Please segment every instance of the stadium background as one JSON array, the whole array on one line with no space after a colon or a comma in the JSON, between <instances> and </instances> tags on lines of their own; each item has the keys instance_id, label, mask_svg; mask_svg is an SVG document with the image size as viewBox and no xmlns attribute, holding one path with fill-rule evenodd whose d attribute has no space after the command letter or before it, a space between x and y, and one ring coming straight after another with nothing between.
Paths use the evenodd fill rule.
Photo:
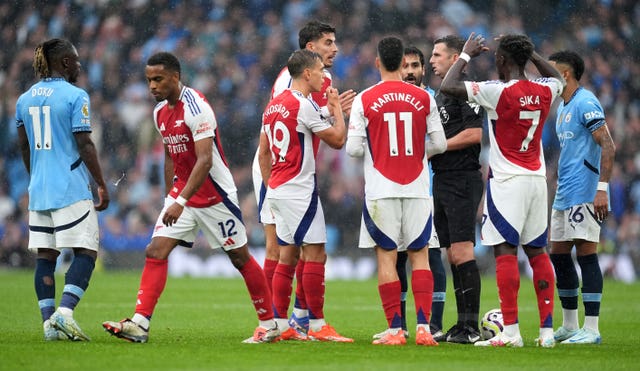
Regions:
<instances>
[{"instance_id":1,"label":"stadium background","mask_svg":"<svg viewBox=\"0 0 640 371\"><path fill-rule=\"evenodd\" d=\"M237 184L252 251L261 259L263 238L252 191L250 165L257 143L261 112L267 101L272 83L291 52L297 48L297 30L309 19L320 19L336 26L339 53L331 70L336 88L360 90L379 80L374 66L375 46L381 35L399 34L407 44L417 45L429 60L433 39L450 33L465 37L473 31L492 37L507 33L528 33L543 56L564 48L572 48L585 57L586 71L581 82L601 99L617 149L616 163L610 184L613 214L604 225L600 247L602 265L607 275L631 283L640 268L640 41L640 3L632 0L540 0L534 5L518 0L363 0L345 1L295 0L148 0L114 1L108 0L0 1L0 267L29 267L35 259L27 250L26 189L29 181L18 151L14 115L16 98L34 82L32 63L34 45L50 37L67 37L77 46L84 69L78 84L91 94L94 140L98 146L104 173L110 185L112 202L107 211L100 214L102 266L108 269L140 267L153 224L162 204L162 145L152 125L151 112L155 103L148 93L143 72L146 58L154 52L167 49L180 57L183 69L183 82L203 92L214 106L227 159ZM361 164L348 158L345 151L322 150L318 160L320 189L328 226L329 278L369 277L375 268L371 254L357 250L363 184ZM201 240L192 251L177 250L172 256L172 273L179 275L235 275L233 268L220 253L212 253ZM545 126L544 143L551 200L553 196L558 148L552 116ZM477 79L496 79L491 52L471 63L470 74ZM482 272L493 274L493 252L478 243L476 250ZM439 81L428 72L425 82L437 88ZM483 159L489 144L485 137Z\"/></svg>"}]
</instances>

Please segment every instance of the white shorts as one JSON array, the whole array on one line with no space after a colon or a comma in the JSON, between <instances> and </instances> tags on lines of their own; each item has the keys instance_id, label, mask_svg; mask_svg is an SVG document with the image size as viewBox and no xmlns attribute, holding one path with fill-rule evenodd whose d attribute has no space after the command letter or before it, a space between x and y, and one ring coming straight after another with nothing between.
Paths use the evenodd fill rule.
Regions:
<instances>
[{"instance_id":1,"label":"white shorts","mask_svg":"<svg viewBox=\"0 0 640 371\"><path fill-rule=\"evenodd\" d=\"M181 245L188 247L192 246L199 230L202 230L204 236L212 249L221 248L226 252L246 245L247 241L246 229L243 223L240 209L237 200L237 194L229 194L226 200L212 206L203 208L197 208L186 206L177 221L171 226L165 226L162 221L163 216L168 207L176 201L171 197L166 197L164 206L156 222L152 237L165 237L179 240Z\"/></svg>"},{"instance_id":2,"label":"white shorts","mask_svg":"<svg viewBox=\"0 0 640 371\"><path fill-rule=\"evenodd\" d=\"M438 236L436 232L436 228L433 224L433 220L432 218L432 222L431 235L428 244L429 244L428 248L440 248L440 244ZM434 209L433 197L429 198L430 209L432 214Z\"/></svg>"},{"instance_id":3,"label":"white shorts","mask_svg":"<svg viewBox=\"0 0 640 371\"><path fill-rule=\"evenodd\" d=\"M481 239L483 244L487 246L493 246L506 242L513 246L526 245L534 247L543 247L547 245L548 207L546 178L539 176L518 175L507 179L499 181L494 178L488 180L484 205Z\"/></svg>"},{"instance_id":4,"label":"white shorts","mask_svg":"<svg viewBox=\"0 0 640 371\"><path fill-rule=\"evenodd\" d=\"M599 242L601 228L601 224L595 216L593 203L585 203L573 206L567 210L552 210L551 221L551 241L572 241L578 239L594 242Z\"/></svg>"},{"instance_id":5,"label":"white shorts","mask_svg":"<svg viewBox=\"0 0 640 371\"><path fill-rule=\"evenodd\" d=\"M29 211L29 241L28 248L34 252L39 248L47 248L59 250L66 248L82 248L97 251L99 246L99 231L97 214L94 208L93 201L89 200L82 200L63 208L45 211Z\"/></svg>"},{"instance_id":6,"label":"white shorts","mask_svg":"<svg viewBox=\"0 0 640 371\"><path fill-rule=\"evenodd\" d=\"M432 235L433 226L432 219L432 201L428 198L388 198L373 200L365 200L361 222L359 248L371 248L378 246L386 250L398 249L400 251L421 249L427 246Z\"/></svg>"},{"instance_id":7,"label":"white shorts","mask_svg":"<svg viewBox=\"0 0 640 371\"><path fill-rule=\"evenodd\" d=\"M258 160L258 152L256 152L252 166L252 178L254 190L254 195L255 195L258 208L258 212L259 222L263 224L275 224L275 218L271 209L269 200L266 197L266 193L267 189L265 184L263 182Z\"/></svg>"},{"instance_id":8,"label":"white shorts","mask_svg":"<svg viewBox=\"0 0 640 371\"><path fill-rule=\"evenodd\" d=\"M326 228L323 210L318 194L314 192L312 196L306 199L269 199L271 207L275 217L276 232L279 245L292 245L301 246L305 244L315 244L326 243Z\"/></svg>"}]
</instances>

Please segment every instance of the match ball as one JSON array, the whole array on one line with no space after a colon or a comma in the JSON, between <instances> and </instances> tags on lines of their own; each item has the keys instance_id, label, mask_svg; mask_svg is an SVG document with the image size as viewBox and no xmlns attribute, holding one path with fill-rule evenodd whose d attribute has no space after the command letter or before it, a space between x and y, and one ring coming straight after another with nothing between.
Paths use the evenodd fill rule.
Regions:
<instances>
[{"instance_id":1,"label":"match ball","mask_svg":"<svg viewBox=\"0 0 640 371\"><path fill-rule=\"evenodd\" d=\"M502 313L500 309L492 309L485 313L481 320L480 326L480 330L481 334L485 340L491 339L502 332L504 328L503 317Z\"/></svg>"}]
</instances>

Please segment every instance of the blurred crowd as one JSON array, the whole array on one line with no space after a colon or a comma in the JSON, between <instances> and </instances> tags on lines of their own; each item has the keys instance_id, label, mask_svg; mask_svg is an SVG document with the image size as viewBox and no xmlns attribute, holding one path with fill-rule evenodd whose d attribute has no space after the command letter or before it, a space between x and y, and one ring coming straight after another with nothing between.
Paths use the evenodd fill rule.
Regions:
<instances>
[{"instance_id":1,"label":"blurred crowd","mask_svg":"<svg viewBox=\"0 0 640 371\"><path fill-rule=\"evenodd\" d=\"M406 43L418 46L429 60L433 40L447 34L458 34L466 38L471 32L482 33L490 38L507 33L529 34L542 56L567 47L576 50L585 58L586 70L581 83L599 97L607 115L607 122L617 146L616 163L610 185L612 214L603 229L600 249L606 274L631 282L640 268L640 62L640 3L633 0L541 0L534 3L511 0L357 0L351 1L287 0L17 0L0 3L0 265L33 265L33 257L27 253L26 192L29 181L17 147L14 113L17 97L35 82L32 64L34 46L51 37L67 38L77 46L83 69L78 85L88 91L91 97L93 137L99 149L103 171L111 187L112 202L108 210L100 214L102 249L108 253L142 250L148 243L153 225L163 203L163 147L152 125L151 113L155 103L147 90L144 74L145 60L156 51L171 51L182 60L182 82L203 92L215 110L227 159L236 182L251 246L258 247L263 244L262 228L257 222L255 201L252 191L250 166L257 144L262 110L266 104L272 83L291 52L297 48L297 30L310 19L317 19L335 25L339 52L331 72L338 90L351 89L359 91L379 80L374 63L377 41L386 34L400 35ZM357 244L363 188L361 164L348 158L345 152L322 148L318 160L320 187L328 228L328 252L335 255L358 256ZM551 200L554 192L558 145L552 116L546 124L544 140ZM469 73L475 80L496 79L491 52L471 62ZM440 80L428 71L424 82L437 90ZM490 255L481 245L477 252ZM485 141L483 157L489 144Z\"/></svg>"}]
</instances>

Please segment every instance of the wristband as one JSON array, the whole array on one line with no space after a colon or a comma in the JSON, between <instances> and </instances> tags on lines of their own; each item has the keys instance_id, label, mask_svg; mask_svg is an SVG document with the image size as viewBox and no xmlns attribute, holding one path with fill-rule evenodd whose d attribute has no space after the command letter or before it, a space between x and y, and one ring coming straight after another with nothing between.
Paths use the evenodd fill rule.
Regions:
<instances>
[{"instance_id":1,"label":"wristband","mask_svg":"<svg viewBox=\"0 0 640 371\"><path fill-rule=\"evenodd\" d=\"M465 52L461 52L459 55L459 59L461 59L465 61L467 63L469 62L471 58L470 55Z\"/></svg>"},{"instance_id":2,"label":"wristband","mask_svg":"<svg viewBox=\"0 0 640 371\"><path fill-rule=\"evenodd\" d=\"M176 198L175 202L182 206L183 208L186 205L187 199L186 199L180 195Z\"/></svg>"},{"instance_id":3,"label":"wristband","mask_svg":"<svg viewBox=\"0 0 640 371\"><path fill-rule=\"evenodd\" d=\"M598 182L597 189L599 191L608 191L608 183L606 182Z\"/></svg>"}]
</instances>

